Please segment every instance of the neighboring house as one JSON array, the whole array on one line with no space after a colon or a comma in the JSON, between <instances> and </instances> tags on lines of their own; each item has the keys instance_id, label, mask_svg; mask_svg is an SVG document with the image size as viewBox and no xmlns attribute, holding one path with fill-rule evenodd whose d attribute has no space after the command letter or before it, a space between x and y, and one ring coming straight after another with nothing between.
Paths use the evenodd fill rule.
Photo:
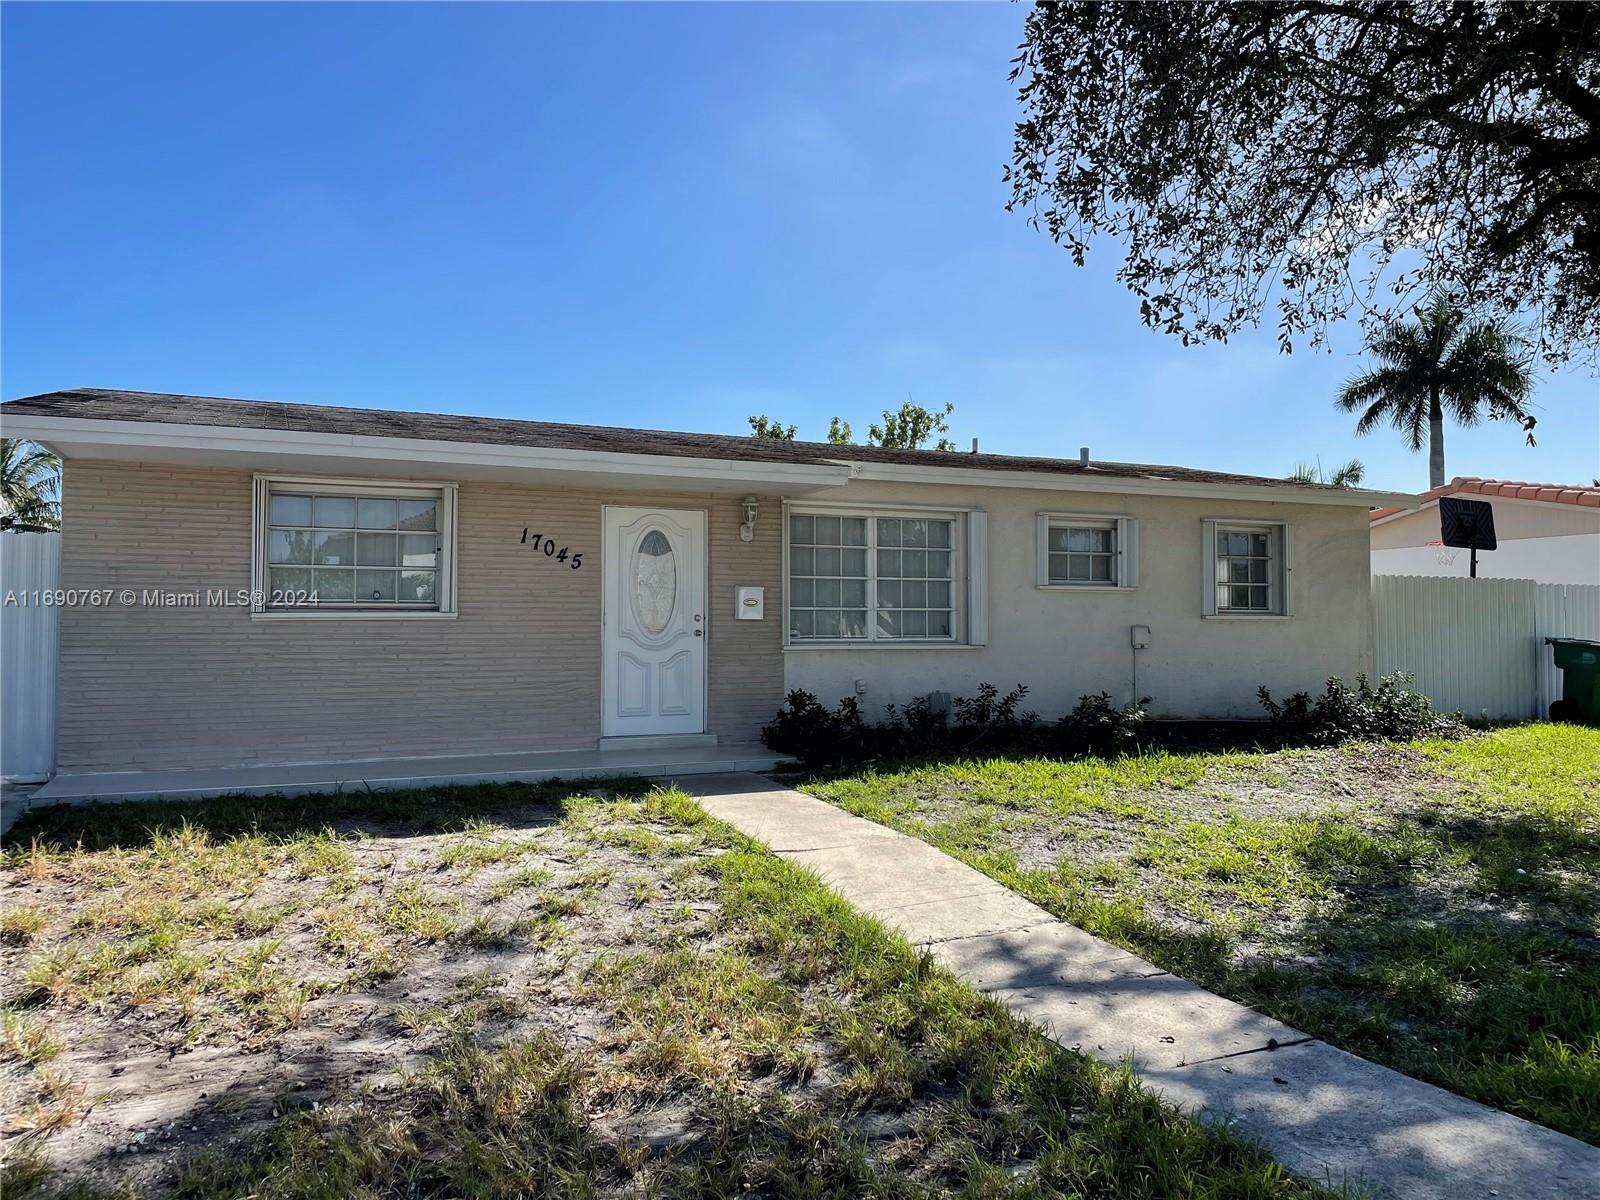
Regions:
<instances>
[{"instance_id":1,"label":"neighboring house","mask_svg":"<svg viewBox=\"0 0 1600 1200\"><path fill-rule=\"evenodd\" d=\"M1416 497L1419 507L1376 509L1371 515L1371 571L1378 575L1468 576L1471 552L1442 545L1438 499L1449 495L1492 504L1498 549L1479 552L1478 577L1530 579L1541 583L1600 584L1600 487L1519 482L1457 476L1447 484Z\"/></svg>"},{"instance_id":2,"label":"neighboring house","mask_svg":"<svg viewBox=\"0 0 1600 1200\"><path fill-rule=\"evenodd\" d=\"M1027 706L1054 717L1087 692L1152 696L1155 714L1198 717L1258 716L1257 687L1286 693L1374 667L1367 536L1369 507L1410 503L1412 497L1175 467L855 446L78 389L14 401L0 408L7 434L42 442L65 459L62 588L83 594L61 610L58 769L61 775L395 759L435 761L428 778L452 775L452 756L754 745L788 689L805 688L828 702L858 694L870 712L934 690L971 695L981 681L1031 686Z\"/></svg>"}]
</instances>

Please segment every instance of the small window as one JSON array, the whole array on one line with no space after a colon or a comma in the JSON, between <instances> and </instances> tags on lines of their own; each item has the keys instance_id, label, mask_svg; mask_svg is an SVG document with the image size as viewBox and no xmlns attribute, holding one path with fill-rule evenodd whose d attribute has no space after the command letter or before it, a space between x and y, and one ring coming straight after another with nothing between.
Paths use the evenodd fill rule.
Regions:
<instances>
[{"instance_id":1,"label":"small window","mask_svg":"<svg viewBox=\"0 0 1600 1200\"><path fill-rule=\"evenodd\" d=\"M1229 616L1282 616L1288 614L1287 526L1280 523L1248 523L1207 520L1204 540L1206 615Z\"/></svg>"},{"instance_id":2,"label":"small window","mask_svg":"<svg viewBox=\"0 0 1600 1200\"><path fill-rule=\"evenodd\" d=\"M1038 515L1037 538L1038 585L1043 587L1116 589L1134 587L1136 568L1134 522L1131 518L1042 513Z\"/></svg>"},{"instance_id":3,"label":"small window","mask_svg":"<svg viewBox=\"0 0 1600 1200\"><path fill-rule=\"evenodd\" d=\"M254 562L254 607L257 612L438 613L454 611L450 574L454 487L422 488L351 482L258 479L257 532Z\"/></svg>"},{"instance_id":4,"label":"small window","mask_svg":"<svg viewBox=\"0 0 1600 1200\"><path fill-rule=\"evenodd\" d=\"M862 513L792 512L788 519L788 576L787 603L789 641L955 641L957 634L961 573L958 555L959 524L957 516Z\"/></svg>"}]
</instances>

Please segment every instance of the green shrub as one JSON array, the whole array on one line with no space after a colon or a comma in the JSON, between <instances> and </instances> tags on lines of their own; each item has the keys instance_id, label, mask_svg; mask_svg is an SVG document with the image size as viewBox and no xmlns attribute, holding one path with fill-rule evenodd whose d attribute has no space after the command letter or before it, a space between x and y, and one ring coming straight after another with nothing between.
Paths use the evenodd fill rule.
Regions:
<instances>
[{"instance_id":1,"label":"green shrub","mask_svg":"<svg viewBox=\"0 0 1600 1200\"><path fill-rule=\"evenodd\" d=\"M776 752L791 755L809 764L819 764L857 761L869 756L870 731L861 714L859 703L854 696L841 699L836 710L828 710L814 694L795 688L788 693L773 721L762 729L763 743Z\"/></svg>"},{"instance_id":2,"label":"green shrub","mask_svg":"<svg viewBox=\"0 0 1600 1200\"><path fill-rule=\"evenodd\" d=\"M1382 677L1374 689L1364 673L1358 675L1353 689L1338 677L1330 677L1322 694L1314 698L1305 692L1295 693L1278 704L1265 686L1258 689L1258 697L1268 716L1268 726L1273 740L1282 745L1325 746L1360 740L1409 740L1421 737L1457 737L1464 727L1455 719L1433 712L1430 699L1410 686L1415 676L1398 672Z\"/></svg>"},{"instance_id":3,"label":"green shrub","mask_svg":"<svg viewBox=\"0 0 1600 1200\"><path fill-rule=\"evenodd\" d=\"M924 695L901 706L885 704L883 721L868 726L855 697L846 697L831 711L810 693L798 689L790 692L774 720L761 731L764 743L776 752L791 755L810 766L849 763L876 757L898 758L969 753L977 751L1032 750L1071 755L1113 756L1134 750L1145 716L1146 697L1119 709L1107 693L1082 697L1072 712L1051 726L1044 725L1037 714L1020 708L1030 689L1019 684L1003 695L995 685L983 682L974 697L954 697L947 712L932 707Z\"/></svg>"},{"instance_id":4,"label":"green shrub","mask_svg":"<svg viewBox=\"0 0 1600 1200\"><path fill-rule=\"evenodd\" d=\"M1107 692L1082 697L1072 711L1058 722L1055 731L1056 748L1064 753L1110 758L1129 753L1136 748L1139 734L1147 717L1146 706L1151 697L1142 697L1124 706L1116 706Z\"/></svg>"},{"instance_id":5,"label":"green shrub","mask_svg":"<svg viewBox=\"0 0 1600 1200\"><path fill-rule=\"evenodd\" d=\"M954 697L948 713L932 710L926 696L916 697L903 708L886 704L884 720L873 729L875 750L878 754L900 756L930 753L950 753L992 746L1013 746L1026 743L1040 722L1036 713L1016 711L1030 689L1020 684L1002 696L994 684L982 682L975 698Z\"/></svg>"}]
</instances>

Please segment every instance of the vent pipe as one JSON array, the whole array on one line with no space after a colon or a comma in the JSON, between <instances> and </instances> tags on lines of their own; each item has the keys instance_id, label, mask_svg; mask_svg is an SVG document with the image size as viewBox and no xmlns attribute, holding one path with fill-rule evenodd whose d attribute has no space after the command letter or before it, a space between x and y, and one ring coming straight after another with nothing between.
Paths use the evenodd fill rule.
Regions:
<instances>
[{"instance_id":1,"label":"vent pipe","mask_svg":"<svg viewBox=\"0 0 1600 1200\"><path fill-rule=\"evenodd\" d=\"M1088 446L1080 447L1079 454L1079 466L1086 469L1090 464L1090 450Z\"/></svg>"},{"instance_id":2,"label":"vent pipe","mask_svg":"<svg viewBox=\"0 0 1600 1200\"><path fill-rule=\"evenodd\" d=\"M973 437L971 445L971 453L976 454L979 452L979 441L977 437Z\"/></svg>"}]
</instances>

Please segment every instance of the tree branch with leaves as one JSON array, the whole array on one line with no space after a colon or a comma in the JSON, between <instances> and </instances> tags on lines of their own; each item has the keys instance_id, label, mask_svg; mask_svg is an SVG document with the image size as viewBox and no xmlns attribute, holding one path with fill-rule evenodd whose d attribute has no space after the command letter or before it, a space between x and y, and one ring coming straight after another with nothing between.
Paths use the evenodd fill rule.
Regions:
<instances>
[{"instance_id":1,"label":"tree branch with leaves","mask_svg":"<svg viewBox=\"0 0 1600 1200\"><path fill-rule=\"evenodd\" d=\"M1280 346L1324 343L1328 327L1354 313L1375 330L1430 294L1446 291L1503 320L1534 313L1539 350L1553 362L1600 346L1600 5L1584 3L1287 0L1281 3L1050 3L1032 9L1013 71L1024 116L1015 126L1009 205L1068 249L1081 266L1098 236L1125 246L1119 278L1139 299L1144 322L1188 341L1224 340L1275 310Z\"/></svg>"},{"instance_id":2,"label":"tree branch with leaves","mask_svg":"<svg viewBox=\"0 0 1600 1200\"><path fill-rule=\"evenodd\" d=\"M948 402L939 410L928 409L909 400L897 410L884 410L881 423L874 422L869 427L868 444L888 448L921 449L936 435L940 435L933 449L953 452L957 447L945 434L949 433L948 419L955 406ZM798 428L768 416L751 415L747 418L753 438L794 442ZM825 441L834 445L853 445L853 431L849 422L835 416L830 419Z\"/></svg>"}]
</instances>

